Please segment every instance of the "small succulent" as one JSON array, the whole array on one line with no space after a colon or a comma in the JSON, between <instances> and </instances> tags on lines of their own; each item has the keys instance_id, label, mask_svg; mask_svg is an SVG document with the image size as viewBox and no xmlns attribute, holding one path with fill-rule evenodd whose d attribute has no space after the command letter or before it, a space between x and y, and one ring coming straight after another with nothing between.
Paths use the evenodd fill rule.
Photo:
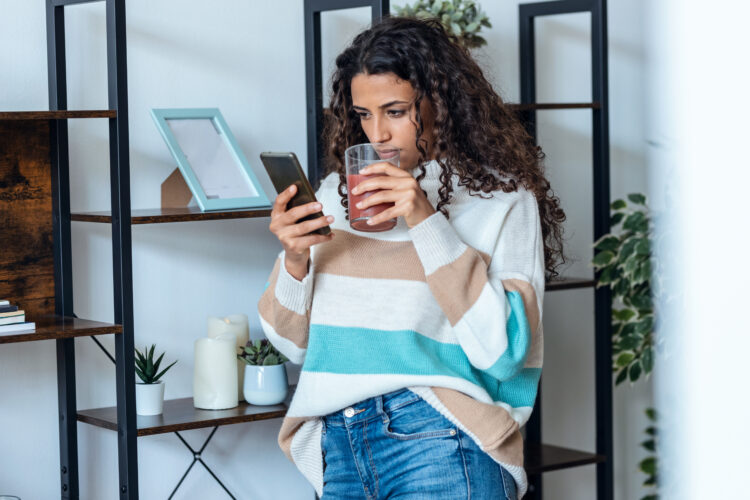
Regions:
<instances>
[{"instance_id":1,"label":"small succulent","mask_svg":"<svg viewBox=\"0 0 750 500\"><path fill-rule=\"evenodd\" d=\"M476 2L472 0L418 0L412 5L407 5L403 7L393 7L398 16L422 19L437 18L445 28L451 34L467 49L481 47L487 43L485 39L477 34L483 27L492 28L487 16Z\"/></svg>"},{"instance_id":2,"label":"small succulent","mask_svg":"<svg viewBox=\"0 0 750 500\"><path fill-rule=\"evenodd\" d=\"M289 360L282 354L266 339L249 340L241 350L237 357L249 365L256 366L268 366L281 364Z\"/></svg>"},{"instance_id":3,"label":"small succulent","mask_svg":"<svg viewBox=\"0 0 750 500\"><path fill-rule=\"evenodd\" d=\"M152 345L149 351L148 347L144 348L145 355L136 348L135 370L140 379L146 384L154 384L159 382L159 380L177 361L168 366L159 373L159 369L162 359L165 353L162 353L156 361L153 360L155 345Z\"/></svg>"}]
</instances>

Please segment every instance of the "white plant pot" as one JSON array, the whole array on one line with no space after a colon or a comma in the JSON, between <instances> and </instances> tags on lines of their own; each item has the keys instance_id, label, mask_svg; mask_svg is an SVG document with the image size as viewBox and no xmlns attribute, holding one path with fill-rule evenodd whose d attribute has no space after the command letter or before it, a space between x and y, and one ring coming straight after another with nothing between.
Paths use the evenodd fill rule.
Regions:
<instances>
[{"instance_id":1,"label":"white plant pot","mask_svg":"<svg viewBox=\"0 0 750 500\"><path fill-rule=\"evenodd\" d=\"M288 392L288 386L286 370L284 364L279 365L261 366L246 365L245 368L243 386L243 394L245 399L249 404L258 405L271 405L278 404L284 401Z\"/></svg>"},{"instance_id":2,"label":"white plant pot","mask_svg":"<svg viewBox=\"0 0 750 500\"><path fill-rule=\"evenodd\" d=\"M163 410L164 392L164 380L153 384L147 384L139 382L136 383L136 413L139 415L157 415L162 414Z\"/></svg>"}]
</instances>

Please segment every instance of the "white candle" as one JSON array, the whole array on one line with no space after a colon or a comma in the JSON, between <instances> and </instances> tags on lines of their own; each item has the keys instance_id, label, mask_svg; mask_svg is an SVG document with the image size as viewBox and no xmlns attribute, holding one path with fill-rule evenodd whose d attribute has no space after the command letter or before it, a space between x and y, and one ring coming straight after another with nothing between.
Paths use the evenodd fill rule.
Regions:
<instances>
[{"instance_id":1,"label":"white candle","mask_svg":"<svg viewBox=\"0 0 750 500\"><path fill-rule=\"evenodd\" d=\"M231 335L219 335L213 338L201 338L195 341L194 378L193 398L195 407L205 409L224 409L236 407L238 403L236 368L236 339Z\"/></svg>"},{"instance_id":2,"label":"white candle","mask_svg":"<svg viewBox=\"0 0 750 500\"><path fill-rule=\"evenodd\" d=\"M208 317L208 338L214 338L218 335L230 334L235 336L236 340L236 346L239 348L245 346L249 338L248 317L246 314L235 314L225 317L216 317L212 316ZM238 396L239 401L243 399L244 368L245 364L242 360L237 360Z\"/></svg>"}]
</instances>

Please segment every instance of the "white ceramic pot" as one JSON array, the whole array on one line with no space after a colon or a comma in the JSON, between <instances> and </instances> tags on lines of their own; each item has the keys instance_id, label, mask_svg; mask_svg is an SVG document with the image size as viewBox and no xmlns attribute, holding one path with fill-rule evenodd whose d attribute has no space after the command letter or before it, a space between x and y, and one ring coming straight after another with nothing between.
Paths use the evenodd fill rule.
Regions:
<instances>
[{"instance_id":1,"label":"white ceramic pot","mask_svg":"<svg viewBox=\"0 0 750 500\"><path fill-rule=\"evenodd\" d=\"M279 365L261 366L246 365L245 368L243 386L243 394L245 399L249 404L258 405L273 405L283 402L287 395L288 391L288 386L286 370L284 364Z\"/></svg>"},{"instance_id":2,"label":"white ceramic pot","mask_svg":"<svg viewBox=\"0 0 750 500\"><path fill-rule=\"evenodd\" d=\"M139 382L136 383L136 413L139 415L157 415L162 414L163 410L164 392L165 385L163 380L153 384L147 384Z\"/></svg>"}]
</instances>

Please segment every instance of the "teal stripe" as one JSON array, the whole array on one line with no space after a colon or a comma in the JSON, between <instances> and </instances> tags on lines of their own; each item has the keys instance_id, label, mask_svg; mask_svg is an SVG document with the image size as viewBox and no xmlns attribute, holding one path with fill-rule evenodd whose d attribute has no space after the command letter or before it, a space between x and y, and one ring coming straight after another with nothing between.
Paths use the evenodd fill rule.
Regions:
<instances>
[{"instance_id":1,"label":"teal stripe","mask_svg":"<svg viewBox=\"0 0 750 500\"><path fill-rule=\"evenodd\" d=\"M264 292L270 285L270 281L267 281L264 286Z\"/></svg>"},{"instance_id":2,"label":"teal stripe","mask_svg":"<svg viewBox=\"0 0 750 500\"><path fill-rule=\"evenodd\" d=\"M511 312L506 325L506 329L508 337L508 348L493 365L486 371L499 380L506 380L512 378L525 363L527 357L531 346L531 333L522 298L519 292L506 292L510 307Z\"/></svg>"},{"instance_id":3,"label":"teal stripe","mask_svg":"<svg viewBox=\"0 0 750 500\"><path fill-rule=\"evenodd\" d=\"M439 342L412 330L389 331L373 329L310 324L307 353L302 370L310 372L322 372L342 374L397 374L459 377L485 389L495 401L502 401L514 406L533 406L541 368L520 369L527 352L504 355L490 369L483 371L472 366L460 345ZM509 349L513 350L529 344L529 340L517 339L523 332L523 320L517 316L517 302L511 297L518 292L507 292L513 309L509 323ZM504 381L498 380L497 373L511 374L515 375ZM501 362L514 365L501 368Z\"/></svg>"}]
</instances>

